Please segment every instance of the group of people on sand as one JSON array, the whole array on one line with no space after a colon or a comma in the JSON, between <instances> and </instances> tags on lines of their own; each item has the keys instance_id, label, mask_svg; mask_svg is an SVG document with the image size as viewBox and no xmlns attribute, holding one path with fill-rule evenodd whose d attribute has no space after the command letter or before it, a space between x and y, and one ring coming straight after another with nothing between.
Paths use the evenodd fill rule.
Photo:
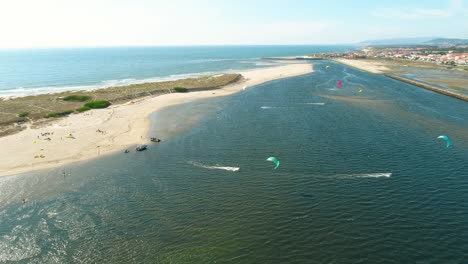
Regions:
<instances>
[{"instance_id":1,"label":"group of people on sand","mask_svg":"<svg viewBox=\"0 0 468 264\"><path fill-rule=\"evenodd\" d=\"M102 134L106 134L106 132L102 130L98 129L95 131Z\"/></svg>"},{"instance_id":2,"label":"group of people on sand","mask_svg":"<svg viewBox=\"0 0 468 264\"><path fill-rule=\"evenodd\" d=\"M40 136L47 138L42 138L42 140L45 140L49 141L53 140L48 136L54 135L54 132L44 132L46 133L41 133L39 137L39 135L38 134L37 139L38 139L41 140ZM41 153L36 155L35 154L34 158L45 158L45 155ZM68 133L65 137L66 138L75 139L75 138L72 133ZM37 140L36 140L35 139L34 144L38 144L41 143ZM63 140L63 137L59 138L62 140ZM42 152L45 149L41 149Z\"/></svg>"},{"instance_id":3,"label":"group of people on sand","mask_svg":"<svg viewBox=\"0 0 468 264\"><path fill-rule=\"evenodd\" d=\"M54 134L54 132L44 132L46 133L41 133L42 138L43 137L47 137L45 138L43 139L45 140L49 140L50 142L51 138L49 136ZM37 138L40 139L40 137L38 134Z\"/></svg>"}]
</instances>

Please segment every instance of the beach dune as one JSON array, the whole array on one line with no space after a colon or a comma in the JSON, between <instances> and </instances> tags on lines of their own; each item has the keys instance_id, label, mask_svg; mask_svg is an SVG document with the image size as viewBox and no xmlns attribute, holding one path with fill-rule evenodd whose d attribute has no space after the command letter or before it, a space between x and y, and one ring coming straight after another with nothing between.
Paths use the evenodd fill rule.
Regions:
<instances>
[{"instance_id":1,"label":"beach dune","mask_svg":"<svg viewBox=\"0 0 468 264\"><path fill-rule=\"evenodd\" d=\"M3 153L0 162L0 176L17 174L34 170L57 167L73 162L86 160L113 153L144 143L148 143L148 132L151 124L149 117L153 112L165 107L204 98L229 95L243 90L249 87L273 80L306 74L313 71L311 64L303 63L289 64L275 67L241 72L243 79L237 82L215 90L191 92L187 93L175 93L138 99L125 104L111 106L107 109L93 110L79 114L75 114L48 124L44 127L27 129L16 134L0 138L0 146Z\"/></svg>"}]
</instances>

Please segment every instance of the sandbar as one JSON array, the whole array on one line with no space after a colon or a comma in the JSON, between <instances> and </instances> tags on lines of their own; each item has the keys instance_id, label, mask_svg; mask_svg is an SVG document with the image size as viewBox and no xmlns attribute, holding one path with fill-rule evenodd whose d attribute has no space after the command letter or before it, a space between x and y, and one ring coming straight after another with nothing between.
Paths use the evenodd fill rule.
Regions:
<instances>
[{"instance_id":1,"label":"sandbar","mask_svg":"<svg viewBox=\"0 0 468 264\"><path fill-rule=\"evenodd\" d=\"M121 105L113 105L106 109L92 110L84 113L74 114L57 120L39 128L28 128L18 133L0 138L0 145L2 152L2 157L0 161L0 176L11 175L42 169L59 167L73 162L89 160L101 156L119 152L132 147L139 144L149 144L148 132L151 126L150 115L162 108L195 100L213 97L225 96L239 92L253 86L274 80L307 74L313 72L312 64L307 63L295 63L269 68L258 69L240 72L244 79L215 90L197 91L186 93L176 93L140 98Z\"/></svg>"},{"instance_id":2,"label":"sandbar","mask_svg":"<svg viewBox=\"0 0 468 264\"><path fill-rule=\"evenodd\" d=\"M362 60L342 59L335 59L335 61L362 70L372 73L379 74L381 74L392 71L391 69L381 63L377 61Z\"/></svg>"}]
</instances>

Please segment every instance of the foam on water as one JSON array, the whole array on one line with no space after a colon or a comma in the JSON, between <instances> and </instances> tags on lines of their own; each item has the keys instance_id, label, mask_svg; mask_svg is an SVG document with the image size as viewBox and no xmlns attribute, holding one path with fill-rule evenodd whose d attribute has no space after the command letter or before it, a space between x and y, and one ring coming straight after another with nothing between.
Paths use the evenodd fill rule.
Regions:
<instances>
[{"instance_id":1,"label":"foam on water","mask_svg":"<svg viewBox=\"0 0 468 264\"><path fill-rule=\"evenodd\" d=\"M68 86L58 87L52 86L48 87L26 88L22 87L11 89L0 90L0 97L7 97L5 98L14 97L19 97L33 95L53 93L58 93L66 91L90 90L92 90L98 88L100 88L98 87L90 85L84 85L82 86Z\"/></svg>"}]
</instances>

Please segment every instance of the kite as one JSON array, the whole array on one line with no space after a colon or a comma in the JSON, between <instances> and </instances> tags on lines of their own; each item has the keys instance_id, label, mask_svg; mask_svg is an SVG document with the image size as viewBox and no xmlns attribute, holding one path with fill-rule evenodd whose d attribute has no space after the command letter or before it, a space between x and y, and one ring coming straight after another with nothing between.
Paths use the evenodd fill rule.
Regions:
<instances>
[{"instance_id":1,"label":"kite","mask_svg":"<svg viewBox=\"0 0 468 264\"><path fill-rule=\"evenodd\" d=\"M449 137L445 135L442 135L437 137L439 139L444 139L446 142L446 146L448 149L451 145L451 141Z\"/></svg>"},{"instance_id":2,"label":"kite","mask_svg":"<svg viewBox=\"0 0 468 264\"><path fill-rule=\"evenodd\" d=\"M279 167L280 163L280 161L275 157L270 157L266 159L268 160L266 161L270 161L274 163L275 164L275 168L273 169L277 169Z\"/></svg>"},{"instance_id":3,"label":"kite","mask_svg":"<svg viewBox=\"0 0 468 264\"><path fill-rule=\"evenodd\" d=\"M341 88L342 88L342 83L339 79L337 82L338 87Z\"/></svg>"}]
</instances>

